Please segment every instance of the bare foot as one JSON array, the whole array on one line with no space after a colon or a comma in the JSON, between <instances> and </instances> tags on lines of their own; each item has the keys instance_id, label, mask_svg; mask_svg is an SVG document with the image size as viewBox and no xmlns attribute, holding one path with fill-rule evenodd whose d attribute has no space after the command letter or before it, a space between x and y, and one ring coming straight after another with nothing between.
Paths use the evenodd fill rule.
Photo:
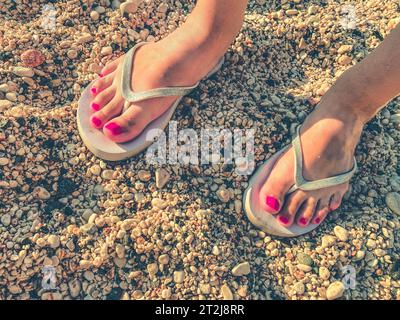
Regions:
<instances>
[{"instance_id":1,"label":"bare foot","mask_svg":"<svg viewBox=\"0 0 400 320\"><path fill-rule=\"evenodd\" d=\"M143 91L156 88L172 86L191 86L203 78L217 63L224 52L213 51L211 47L207 47L205 40L199 40L188 31L178 29L168 37L156 43L149 43L137 49L134 57L131 87L136 91ZM94 97L91 107L94 112L91 118L91 124L95 127L103 130L104 134L114 141L120 143L131 140L141 133L146 126L161 115L175 102L178 97L171 97L155 98L133 103L129 108L121 114L124 104L120 84L122 75L123 61L123 56L106 65L92 87L91 92Z\"/></svg>"},{"instance_id":2,"label":"bare foot","mask_svg":"<svg viewBox=\"0 0 400 320\"><path fill-rule=\"evenodd\" d=\"M319 106L305 121L301 128L300 136L302 145L303 159L303 175L306 180L316 180L340 174L351 170L354 164L354 152L362 131L363 123L346 110L324 99ZM348 189L350 183L344 183L340 185L313 191L306 191L298 190L286 196L286 192L294 185L294 153L291 147L277 162L269 177L262 187L260 194L260 200L267 214L277 214L278 221L287 228L294 223L304 227L311 223L318 224L322 222L330 211L335 210L340 206L343 196Z\"/></svg>"}]
</instances>

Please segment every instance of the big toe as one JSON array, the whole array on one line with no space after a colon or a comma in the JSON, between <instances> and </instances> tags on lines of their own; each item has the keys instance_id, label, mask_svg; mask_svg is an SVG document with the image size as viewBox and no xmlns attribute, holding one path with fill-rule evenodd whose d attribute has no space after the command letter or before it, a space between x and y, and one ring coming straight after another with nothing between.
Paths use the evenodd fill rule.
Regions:
<instances>
[{"instance_id":1,"label":"big toe","mask_svg":"<svg viewBox=\"0 0 400 320\"><path fill-rule=\"evenodd\" d=\"M106 136L111 140L115 142L120 143L126 142L131 140L138 136L143 130L148 122L146 119L146 113L140 107L132 106L118 117L114 118L104 125L103 131Z\"/></svg>"},{"instance_id":2,"label":"big toe","mask_svg":"<svg viewBox=\"0 0 400 320\"><path fill-rule=\"evenodd\" d=\"M285 196L286 194L293 184L293 170L290 166L289 162L283 157L279 159L269 176L266 180L260 191L260 202L263 209L267 212L271 214L277 214L281 209L284 203Z\"/></svg>"}]
</instances>

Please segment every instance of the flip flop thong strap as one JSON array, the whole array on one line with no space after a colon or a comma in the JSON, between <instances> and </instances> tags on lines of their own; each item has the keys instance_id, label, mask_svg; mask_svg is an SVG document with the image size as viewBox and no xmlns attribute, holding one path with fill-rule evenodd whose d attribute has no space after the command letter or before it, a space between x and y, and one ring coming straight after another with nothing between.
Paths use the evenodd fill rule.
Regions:
<instances>
[{"instance_id":1,"label":"flip flop thong strap","mask_svg":"<svg viewBox=\"0 0 400 320\"><path fill-rule=\"evenodd\" d=\"M301 143L300 136L300 126L298 126L296 131L296 135L292 142L292 145L295 157L295 164L294 175L295 183L287 193L291 193L299 189L306 191L316 190L330 187L342 184L349 181L356 171L357 169L357 162L354 156L354 164L352 169L344 173L338 175L323 179L311 181L306 180L303 176L303 160Z\"/></svg>"},{"instance_id":2,"label":"flip flop thong strap","mask_svg":"<svg viewBox=\"0 0 400 320\"><path fill-rule=\"evenodd\" d=\"M124 59L123 66L121 83L122 93L124 99L129 102L135 102L153 98L169 96L183 96L189 93L198 86L199 82L197 82L194 86L184 87L172 87L158 88L140 92L136 92L132 91L131 86L131 81L133 60L135 52L138 48L147 43L145 42L141 42L136 45L128 51Z\"/></svg>"}]
</instances>

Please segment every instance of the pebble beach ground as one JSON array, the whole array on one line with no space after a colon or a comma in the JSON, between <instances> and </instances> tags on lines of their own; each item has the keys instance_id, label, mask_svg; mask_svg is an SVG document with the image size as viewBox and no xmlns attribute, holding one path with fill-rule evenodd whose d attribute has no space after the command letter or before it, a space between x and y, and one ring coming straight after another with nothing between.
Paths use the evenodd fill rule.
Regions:
<instances>
[{"instance_id":1,"label":"pebble beach ground","mask_svg":"<svg viewBox=\"0 0 400 320\"><path fill-rule=\"evenodd\" d=\"M231 166L150 166L143 154L123 162L113 163L99 160L86 149L78 134L75 114L80 93L96 76L104 64L125 52L135 43L160 39L181 24L196 1L135 1L128 3L104 0L19 1L1 0L0 5L0 299L400 299L400 245L399 241L400 213L400 102L394 100L368 124L356 153L360 169L353 180L351 192L340 209L332 213L320 228L308 235L294 239L280 239L261 232L250 224L242 210L241 199L249 177L237 175ZM180 128L193 128L197 131L208 126L245 129L255 128L255 157L258 165L288 143L294 128L304 120L340 73L364 57L381 42L399 20L400 8L398 1L360 0L356 1L250 0L242 30L227 54L223 69L183 100L174 117ZM43 286L44 266L54 270L56 281L54 289ZM355 283L346 278L348 270L356 272Z\"/></svg>"}]
</instances>

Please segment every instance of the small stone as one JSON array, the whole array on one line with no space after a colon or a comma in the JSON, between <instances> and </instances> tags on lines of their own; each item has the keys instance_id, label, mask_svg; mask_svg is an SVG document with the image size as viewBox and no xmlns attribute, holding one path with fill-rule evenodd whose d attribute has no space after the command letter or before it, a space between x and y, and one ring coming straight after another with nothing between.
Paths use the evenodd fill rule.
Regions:
<instances>
[{"instance_id":1,"label":"small stone","mask_svg":"<svg viewBox=\"0 0 400 320\"><path fill-rule=\"evenodd\" d=\"M377 245L375 241L372 239L368 239L366 243L366 246L370 249L375 249Z\"/></svg>"},{"instance_id":2,"label":"small stone","mask_svg":"<svg viewBox=\"0 0 400 320\"><path fill-rule=\"evenodd\" d=\"M18 76L22 77L26 77L30 78L34 76L34 72L33 69L25 67L14 67L13 69L13 73Z\"/></svg>"},{"instance_id":3,"label":"small stone","mask_svg":"<svg viewBox=\"0 0 400 320\"><path fill-rule=\"evenodd\" d=\"M171 288L165 288L167 289L163 289L161 293L162 298L165 299L169 299L171 296L172 295Z\"/></svg>"},{"instance_id":4,"label":"small stone","mask_svg":"<svg viewBox=\"0 0 400 320\"><path fill-rule=\"evenodd\" d=\"M319 269L319 277L324 280L328 280L330 276L330 270L325 267L321 266Z\"/></svg>"},{"instance_id":5,"label":"small stone","mask_svg":"<svg viewBox=\"0 0 400 320\"><path fill-rule=\"evenodd\" d=\"M5 226L6 226L6 227L10 225L11 221L11 217L10 215L6 213L7 214L3 214L0 219L1 223Z\"/></svg>"},{"instance_id":6,"label":"small stone","mask_svg":"<svg viewBox=\"0 0 400 320\"><path fill-rule=\"evenodd\" d=\"M364 259L365 255L365 251L363 250L359 250L358 252L357 250L354 260L357 261Z\"/></svg>"},{"instance_id":7,"label":"small stone","mask_svg":"<svg viewBox=\"0 0 400 320\"><path fill-rule=\"evenodd\" d=\"M311 257L307 254L301 252L297 254L297 260L299 264L308 265L306 266L311 266L313 265L313 261Z\"/></svg>"},{"instance_id":8,"label":"small stone","mask_svg":"<svg viewBox=\"0 0 400 320\"><path fill-rule=\"evenodd\" d=\"M224 284L223 286L222 284L221 291L223 297L223 300L233 300L233 295L231 290L228 285Z\"/></svg>"},{"instance_id":9,"label":"small stone","mask_svg":"<svg viewBox=\"0 0 400 320\"><path fill-rule=\"evenodd\" d=\"M218 246L214 245L216 246L213 246L212 253L213 255L218 256L220 254L220 250L219 250Z\"/></svg>"},{"instance_id":10,"label":"small stone","mask_svg":"<svg viewBox=\"0 0 400 320\"><path fill-rule=\"evenodd\" d=\"M160 189L164 187L169 180L170 176L169 172L162 168L158 168L155 173L156 185L156 187Z\"/></svg>"},{"instance_id":11,"label":"small stone","mask_svg":"<svg viewBox=\"0 0 400 320\"><path fill-rule=\"evenodd\" d=\"M318 7L314 5L310 5L308 9L308 14L311 15L315 14L318 10Z\"/></svg>"},{"instance_id":12,"label":"small stone","mask_svg":"<svg viewBox=\"0 0 400 320\"><path fill-rule=\"evenodd\" d=\"M216 193L219 200L225 203L229 202L231 194L230 193L230 192L223 187L219 188L221 189L218 189L217 193Z\"/></svg>"},{"instance_id":13,"label":"small stone","mask_svg":"<svg viewBox=\"0 0 400 320\"><path fill-rule=\"evenodd\" d=\"M289 16L293 16L298 14L298 10L294 9L288 9L290 10L286 10L286 14Z\"/></svg>"},{"instance_id":14,"label":"small stone","mask_svg":"<svg viewBox=\"0 0 400 320\"><path fill-rule=\"evenodd\" d=\"M3 158L5 157L1 158L0 159L0 166L5 166L9 164L10 162L11 161L7 158Z\"/></svg>"},{"instance_id":15,"label":"small stone","mask_svg":"<svg viewBox=\"0 0 400 320\"><path fill-rule=\"evenodd\" d=\"M386 204L390 210L394 213L398 215L400 215L400 194L396 192L390 192L392 193L388 193L385 198Z\"/></svg>"},{"instance_id":16,"label":"small stone","mask_svg":"<svg viewBox=\"0 0 400 320\"><path fill-rule=\"evenodd\" d=\"M147 270L150 276L154 276L158 271L159 270L158 267L157 263L151 263L147 265Z\"/></svg>"},{"instance_id":17,"label":"small stone","mask_svg":"<svg viewBox=\"0 0 400 320\"><path fill-rule=\"evenodd\" d=\"M251 272L250 265L248 262L242 262L235 266L232 270L232 274L235 276L240 276L247 275Z\"/></svg>"},{"instance_id":18,"label":"small stone","mask_svg":"<svg viewBox=\"0 0 400 320\"><path fill-rule=\"evenodd\" d=\"M305 290L305 286L304 283L300 282L298 282L294 284L293 289L296 293L297 295L301 295L304 294Z\"/></svg>"},{"instance_id":19,"label":"small stone","mask_svg":"<svg viewBox=\"0 0 400 320\"><path fill-rule=\"evenodd\" d=\"M46 59L44 55L39 51L34 49L30 49L25 51L21 54L21 59L23 64L27 67L35 67L39 66L44 63Z\"/></svg>"},{"instance_id":20,"label":"small stone","mask_svg":"<svg viewBox=\"0 0 400 320\"><path fill-rule=\"evenodd\" d=\"M42 187L35 187L32 193L35 198L38 198L42 200L46 200L50 198L51 197L50 193L44 188Z\"/></svg>"},{"instance_id":21,"label":"small stone","mask_svg":"<svg viewBox=\"0 0 400 320\"><path fill-rule=\"evenodd\" d=\"M0 112L2 112L8 109L12 106L12 102L8 100L0 100Z\"/></svg>"},{"instance_id":22,"label":"small stone","mask_svg":"<svg viewBox=\"0 0 400 320\"><path fill-rule=\"evenodd\" d=\"M116 247L115 251L118 257L118 258L123 259L125 256L125 249L124 245L120 244L117 244Z\"/></svg>"},{"instance_id":23,"label":"small stone","mask_svg":"<svg viewBox=\"0 0 400 320\"><path fill-rule=\"evenodd\" d=\"M151 203L154 208L161 209L161 210L166 208L168 205L168 203L162 199L158 198L153 198L155 199L152 199Z\"/></svg>"},{"instance_id":24,"label":"small stone","mask_svg":"<svg viewBox=\"0 0 400 320\"><path fill-rule=\"evenodd\" d=\"M121 13L121 15L124 15L126 13L131 14L136 12L140 3L140 1L129 1L121 4L119 8Z\"/></svg>"},{"instance_id":25,"label":"small stone","mask_svg":"<svg viewBox=\"0 0 400 320\"><path fill-rule=\"evenodd\" d=\"M106 180L111 180L113 179L114 171L115 170L111 170L107 169L105 170L101 173L101 177Z\"/></svg>"},{"instance_id":26,"label":"small stone","mask_svg":"<svg viewBox=\"0 0 400 320\"><path fill-rule=\"evenodd\" d=\"M90 172L94 175L99 176L101 173L101 167L98 165L96 164L90 167Z\"/></svg>"},{"instance_id":27,"label":"small stone","mask_svg":"<svg viewBox=\"0 0 400 320\"><path fill-rule=\"evenodd\" d=\"M345 290L344 284L340 281L337 281L330 284L326 292L326 296L328 300L334 300L339 298L342 297Z\"/></svg>"},{"instance_id":28,"label":"small stone","mask_svg":"<svg viewBox=\"0 0 400 320\"><path fill-rule=\"evenodd\" d=\"M312 269L312 267L308 265L302 264L298 264L297 267L298 269L303 271L306 272L310 272Z\"/></svg>"},{"instance_id":29,"label":"small stone","mask_svg":"<svg viewBox=\"0 0 400 320\"><path fill-rule=\"evenodd\" d=\"M89 42L93 40L93 36L92 35L88 33L85 33L81 35L77 40L78 43L80 44L84 44Z\"/></svg>"},{"instance_id":30,"label":"small stone","mask_svg":"<svg viewBox=\"0 0 400 320\"><path fill-rule=\"evenodd\" d=\"M338 62L339 64L345 66L343 65L347 65L351 63L352 62L352 58L351 57L346 55L342 55L341 57L340 55Z\"/></svg>"},{"instance_id":31,"label":"small stone","mask_svg":"<svg viewBox=\"0 0 400 320\"><path fill-rule=\"evenodd\" d=\"M348 240L349 234L349 232L344 228L340 226L335 226L334 228L334 232L336 236L339 240L344 242Z\"/></svg>"},{"instance_id":32,"label":"small stone","mask_svg":"<svg viewBox=\"0 0 400 320\"><path fill-rule=\"evenodd\" d=\"M210 294L211 288L210 284L200 284L200 287L199 288L201 293L206 295Z\"/></svg>"},{"instance_id":33,"label":"small stone","mask_svg":"<svg viewBox=\"0 0 400 320\"><path fill-rule=\"evenodd\" d=\"M106 46L108 47L103 47L101 50L101 56L107 56L112 54L113 52L113 50L111 46Z\"/></svg>"},{"instance_id":34,"label":"small stone","mask_svg":"<svg viewBox=\"0 0 400 320\"><path fill-rule=\"evenodd\" d=\"M73 59L77 58L78 54L77 50L73 49L71 49L67 51L67 57L71 59Z\"/></svg>"},{"instance_id":35,"label":"small stone","mask_svg":"<svg viewBox=\"0 0 400 320\"><path fill-rule=\"evenodd\" d=\"M72 298L74 298L78 297L81 290L81 284L79 280L78 279L74 279L70 281L69 280L68 285L69 291Z\"/></svg>"},{"instance_id":36,"label":"small stone","mask_svg":"<svg viewBox=\"0 0 400 320\"><path fill-rule=\"evenodd\" d=\"M158 7L157 11L161 13L166 13L168 9L168 4L165 3L161 3Z\"/></svg>"},{"instance_id":37,"label":"small stone","mask_svg":"<svg viewBox=\"0 0 400 320\"><path fill-rule=\"evenodd\" d=\"M163 265L167 265L169 262L169 258L168 254L163 254L159 256L158 261L159 263Z\"/></svg>"},{"instance_id":38,"label":"small stone","mask_svg":"<svg viewBox=\"0 0 400 320\"><path fill-rule=\"evenodd\" d=\"M97 11L91 11L90 14L90 16L93 21L97 21L99 19L100 15Z\"/></svg>"},{"instance_id":39,"label":"small stone","mask_svg":"<svg viewBox=\"0 0 400 320\"><path fill-rule=\"evenodd\" d=\"M344 53L352 51L353 47L352 45L343 45L338 49L338 53L340 54L344 54Z\"/></svg>"},{"instance_id":40,"label":"small stone","mask_svg":"<svg viewBox=\"0 0 400 320\"><path fill-rule=\"evenodd\" d=\"M93 210L89 208L87 209L85 209L82 214L82 219L86 222L88 222L93 213Z\"/></svg>"},{"instance_id":41,"label":"small stone","mask_svg":"<svg viewBox=\"0 0 400 320\"><path fill-rule=\"evenodd\" d=\"M327 248L333 246L336 242L336 238L334 236L328 235L326 235L322 237L322 241L321 246L323 248Z\"/></svg>"},{"instance_id":42,"label":"small stone","mask_svg":"<svg viewBox=\"0 0 400 320\"><path fill-rule=\"evenodd\" d=\"M173 276L174 282L179 284L182 283L183 283L185 276L184 271L174 271Z\"/></svg>"},{"instance_id":43,"label":"small stone","mask_svg":"<svg viewBox=\"0 0 400 320\"><path fill-rule=\"evenodd\" d=\"M0 84L0 92L2 92L6 93L10 91L10 88L8 84L4 83L5 84Z\"/></svg>"},{"instance_id":44,"label":"small stone","mask_svg":"<svg viewBox=\"0 0 400 320\"><path fill-rule=\"evenodd\" d=\"M54 249L58 248L60 244L60 240L59 236L55 235L50 235L47 240L49 245L50 245L50 247Z\"/></svg>"},{"instance_id":45,"label":"small stone","mask_svg":"<svg viewBox=\"0 0 400 320\"><path fill-rule=\"evenodd\" d=\"M145 170L140 170L138 173L138 177L141 181L146 182L150 180L151 179L151 175L149 171Z\"/></svg>"}]
</instances>

